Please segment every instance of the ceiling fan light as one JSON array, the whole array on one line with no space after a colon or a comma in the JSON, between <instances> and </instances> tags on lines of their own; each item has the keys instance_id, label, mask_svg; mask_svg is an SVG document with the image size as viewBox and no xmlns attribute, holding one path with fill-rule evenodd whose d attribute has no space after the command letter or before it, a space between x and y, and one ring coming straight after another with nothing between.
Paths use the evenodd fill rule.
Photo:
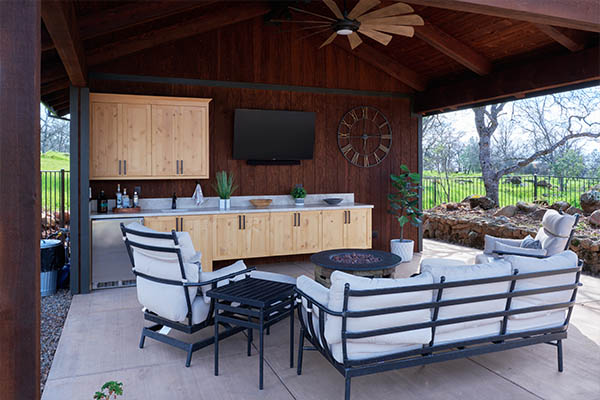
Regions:
<instances>
[{"instance_id":1,"label":"ceiling fan light","mask_svg":"<svg viewBox=\"0 0 600 400\"><path fill-rule=\"evenodd\" d=\"M353 30L349 29L340 29L335 32L339 35L343 35L346 36L352 34L353 32Z\"/></svg>"}]
</instances>

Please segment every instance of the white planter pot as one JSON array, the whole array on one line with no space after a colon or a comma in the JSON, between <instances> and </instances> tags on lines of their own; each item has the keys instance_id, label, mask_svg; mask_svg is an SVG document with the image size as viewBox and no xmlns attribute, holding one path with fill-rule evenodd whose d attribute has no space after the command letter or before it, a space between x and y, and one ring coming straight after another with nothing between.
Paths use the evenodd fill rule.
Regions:
<instances>
[{"instance_id":1,"label":"white planter pot","mask_svg":"<svg viewBox=\"0 0 600 400\"><path fill-rule=\"evenodd\" d=\"M408 240L392 239L390 242L391 252L401 257L403 263L411 261L413 257L414 245L414 241Z\"/></svg>"},{"instance_id":2,"label":"white planter pot","mask_svg":"<svg viewBox=\"0 0 600 400\"><path fill-rule=\"evenodd\" d=\"M219 209L223 210L228 209L230 209L231 205L231 199L219 199Z\"/></svg>"},{"instance_id":3,"label":"white planter pot","mask_svg":"<svg viewBox=\"0 0 600 400\"><path fill-rule=\"evenodd\" d=\"M303 201L306 199L302 198L296 198L295 201L295 205L298 206L304 206L305 202Z\"/></svg>"}]
</instances>

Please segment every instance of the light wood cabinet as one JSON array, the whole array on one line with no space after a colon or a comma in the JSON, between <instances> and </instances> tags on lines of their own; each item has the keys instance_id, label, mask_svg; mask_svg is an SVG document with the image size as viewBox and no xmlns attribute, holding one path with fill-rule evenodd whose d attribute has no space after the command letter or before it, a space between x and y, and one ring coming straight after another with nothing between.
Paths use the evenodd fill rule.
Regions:
<instances>
[{"instance_id":1,"label":"light wood cabinet","mask_svg":"<svg viewBox=\"0 0 600 400\"><path fill-rule=\"evenodd\" d=\"M162 232L171 232L172 230L176 230L176 218L178 217L172 216L167 216L163 217L144 217L144 226L157 231Z\"/></svg>"},{"instance_id":2,"label":"light wood cabinet","mask_svg":"<svg viewBox=\"0 0 600 400\"><path fill-rule=\"evenodd\" d=\"M312 253L317 252L321 250L322 227L321 211L309 211L307 212L281 212L271 213L270 248L270 255L282 255Z\"/></svg>"},{"instance_id":3,"label":"light wood cabinet","mask_svg":"<svg viewBox=\"0 0 600 400\"><path fill-rule=\"evenodd\" d=\"M269 213L252 213L250 214L235 214L219 215L215 217L214 232L215 243L214 246L214 260L248 257L252 257L269 256Z\"/></svg>"},{"instance_id":4,"label":"light wood cabinet","mask_svg":"<svg viewBox=\"0 0 600 400\"><path fill-rule=\"evenodd\" d=\"M202 270L206 272L212 271L213 251L213 227L214 217L211 215L200 215L196 216L185 216L181 218L180 226L180 230L188 232L192 240L195 250L201 252L202 257L201 258Z\"/></svg>"},{"instance_id":5,"label":"light wood cabinet","mask_svg":"<svg viewBox=\"0 0 600 400\"><path fill-rule=\"evenodd\" d=\"M240 241L239 239L241 227L241 222L242 216L235 214L227 214L225 215L218 215L215 217L214 230L214 247L213 255L215 260L224 259L230 259L237 258L240 253Z\"/></svg>"},{"instance_id":6,"label":"light wood cabinet","mask_svg":"<svg viewBox=\"0 0 600 400\"><path fill-rule=\"evenodd\" d=\"M323 211L323 250L342 248L370 248L372 244L371 219L371 209L366 208L362 209L340 210L331 210Z\"/></svg>"},{"instance_id":7,"label":"light wood cabinet","mask_svg":"<svg viewBox=\"0 0 600 400\"><path fill-rule=\"evenodd\" d=\"M193 178L204 179L209 177L209 99L180 98L106 94L92 93L90 97L91 110L90 117L90 179L170 179Z\"/></svg>"},{"instance_id":8,"label":"light wood cabinet","mask_svg":"<svg viewBox=\"0 0 600 400\"><path fill-rule=\"evenodd\" d=\"M271 253L273 255L280 255L293 254L295 246L294 239L294 233L296 221L296 213L284 212L278 212L276 213L271 213L271 233L270 237Z\"/></svg>"}]
</instances>

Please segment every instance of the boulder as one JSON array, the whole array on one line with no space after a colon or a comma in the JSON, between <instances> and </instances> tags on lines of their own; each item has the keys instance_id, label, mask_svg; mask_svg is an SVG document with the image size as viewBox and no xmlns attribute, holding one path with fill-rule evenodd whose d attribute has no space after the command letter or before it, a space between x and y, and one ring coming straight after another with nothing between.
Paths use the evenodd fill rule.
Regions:
<instances>
[{"instance_id":1,"label":"boulder","mask_svg":"<svg viewBox=\"0 0 600 400\"><path fill-rule=\"evenodd\" d=\"M450 203L446 204L446 210L451 211L455 211L459 209L459 204L455 203Z\"/></svg>"},{"instance_id":2,"label":"boulder","mask_svg":"<svg viewBox=\"0 0 600 400\"><path fill-rule=\"evenodd\" d=\"M517 176L513 176L509 178L509 182L515 185L519 185L523 182L522 181L521 177Z\"/></svg>"},{"instance_id":3,"label":"boulder","mask_svg":"<svg viewBox=\"0 0 600 400\"><path fill-rule=\"evenodd\" d=\"M589 224L598 227L600 227L600 208L599 210L595 210L589 217L588 220Z\"/></svg>"},{"instance_id":4,"label":"boulder","mask_svg":"<svg viewBox=\"0 0 600 400\"><path fill-rule=\"evenodd\" d=\"M579 208L572 206L565 210L566 213L571 215L578 214L582 215L584 211Z\"/></svg>"},{"instance_id":5,"label":"boulder","mask_svg":"<svg viewBox=\"0 0 600 400\"><path fill-rule=\"evenodd\" d=\"M541 221L547 210L548 209L541 208L539 209L537 209L530 214L528 215L533 219L539 221Z\"/></svg>"},{"instance_id":6,"label":"boulder","mask_svg":"<svg viewBox=\"0 0 600 400\"><path fill-rule=\"evenodd\" d=\"M469 203L471 198L476 197L478 196L476 195L470 195L468 196L461 201L461 203Z\"/></svg>"},{"instance_id":7,"label":"boulder","mask_svg":"<svg viewBox=\"0 0 600 400\"><path fill-rule=\"evenodd\" d=\"M485 196L473 196L468 199L471 209L472 209L479 207L484 210L488 210L494 208L495 206L495 202L489 198Z\"/></svg>"},{"instance_id":8,"label":"boulder","mask_svg":"<svg viewBox=\"0 0 600 400\"><path fill-rule=\"evenodd\" d=\"M592 213L596 210L600 209L600 191L594 190L593 189L583 193L580 197L580 201L581 207L585 214L588 215Z\"/></svg>"},{"instance_id":9,"label":"boulder","mask_svg":"<svg viewBox=\"0 0 600 400\"><path fill-rule=\"evenodd\" d=\"M527 203L520 201L518 202L517 202L516 206L518 209L520 211L524 213L531 213L537 210L539 208L534 204Z\"/></svg>"},{"instance_id":10,"label":"boulder","mask_svg":"<svg viewBox=\"0 0 600 400\"><path fill-rule=\"evenodd\" d=\"M568 202L564 201L556 201L558 202L554 202L549 208L559 211L566 211L570 206L570 204Z\"/></svg>"},{"instance_id":11,"label":"boulder","mask_svg":"<svg viewBox=\"0 0 600 400\"><path fill-rule=\"evenodd\" d=\"M545 180L538 180L536 184L537 187L541 187L552 188L552 184Z\"/></svg>"},{"instance_id":12,"label":"boulder","mask_svg":"<svg viewBox=\"0 0 600 400\"><path fill-rule=\"evenodd\" d=\"M494 215L494 216L498 216L513 217L518 211L518 210L517 206L512 205L508 205L499 209Z\"/></svg>"}]
</instances>

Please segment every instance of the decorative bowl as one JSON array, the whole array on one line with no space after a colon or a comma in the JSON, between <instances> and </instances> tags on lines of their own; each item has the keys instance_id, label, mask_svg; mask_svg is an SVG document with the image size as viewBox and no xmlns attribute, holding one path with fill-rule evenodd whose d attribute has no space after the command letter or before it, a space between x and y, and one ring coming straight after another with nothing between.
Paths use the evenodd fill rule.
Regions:
<instances>
[{"instance_id":1,"label":"decorative bowl","mask_svg":"<svg viewBox=\"0 0 600 400\"><path fill-rule=\"evenodd\" d=\"M272 202L272 199L251 199L253 200L249 200L252 205L257 208L265 208L269 206Z\"/></svg>"},{"instance_id":2,"label":"decorative bowl","mask_svg":"<svg viewBox=\"0 0 600 400\"><path fill-rule=\"evenodd\" d=\"M342 202L344 200L341 198L327 198L322 200L328 204L331 205L336 205Z\"/></svg>"}]
</instances>

